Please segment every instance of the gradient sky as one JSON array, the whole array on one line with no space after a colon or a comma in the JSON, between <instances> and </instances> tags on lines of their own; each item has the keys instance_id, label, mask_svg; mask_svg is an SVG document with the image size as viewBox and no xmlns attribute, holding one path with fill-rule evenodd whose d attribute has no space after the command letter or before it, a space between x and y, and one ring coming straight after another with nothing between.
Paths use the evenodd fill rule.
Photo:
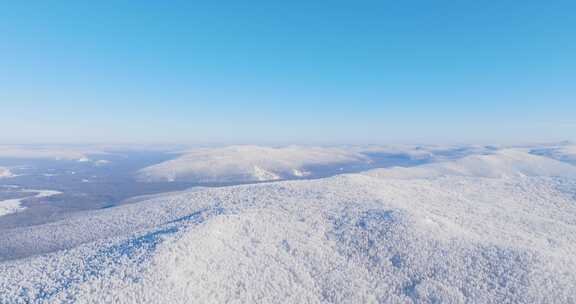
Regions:
<instances>
[{"instance_id":1,"label":"gradient sky","mask_svg":"<svg viewBox=\"0 0 576 304\"><path fill-rule=\"evenodd\" d=\"M0 7L0 142L141 142L340 143L520 142L576 140L576 1L250 1L46 1L4 1Z\"/></svg>"}]
</instances>

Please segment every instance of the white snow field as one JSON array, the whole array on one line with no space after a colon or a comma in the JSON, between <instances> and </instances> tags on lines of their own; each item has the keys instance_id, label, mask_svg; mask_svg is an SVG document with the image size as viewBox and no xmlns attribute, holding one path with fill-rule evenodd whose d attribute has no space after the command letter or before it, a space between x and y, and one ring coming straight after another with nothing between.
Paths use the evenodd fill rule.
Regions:
<instances>
[{"instance_id":1,"label":"white snow field","mask_svg":"<svg viewBox=\"0 0 576 304\"><path fill-rule=\"evenodd\" d=\"M27 208L21 205L23 200L33 198L44 198L56 195L62 193L58 191L48 190L42 190L24 189L19 192L31 193L33 195L20 198L3 200L0 200L0 216L2 216L13 213L23 211Z\"/></svg>"},{"instance_id":2,"label":"white snow field","mask_svg":"<svg viewBox=\"0 0 576 304\"><path fill-rule=\"evenodd\" d=\"M183 181L206 182L226 182L230 181L241 182L267 181L299 177L304 177L310 174L304 167L314 165L323 165L345 163L361 163L370 162L367 157L351 149L337 148L292 146L284 147L272 147L243 145L213 148L200 148L192 150L175 159L145 168L139 171L138 178L145 181Z\"/></svg>"},{"instance_id":3,"label":"white snow field","mask_svg":"<svg viewBox=\"0 0 576 304\"><path fill-rule=\"evenodd\" d=\"M6 231L0 235L0 303L576 303L576 166L520 150L503 150L489 155L471 156L455 161L404 169L381 169L359 174L348 174L313 180L286 181L217 188L204 188L154 197L137 203L83 213L58 222Z\"/></svg>"},{"instance_id":4,"label":"white snow field","mask_svg":"<svg viewBox=\"0 0 576 304\"><path fill-rule=\"evenodd\" d=\"M511 149L501 149L490 154L472 155L461 158L453 161L439 162L408 168L398 167L387 170L376 170L369 173L383 178L402 178L406 179L450 175L481 177L497 177L550 176L572 178L576 178L576 167L567 163L550 158L530 154L522 149Z\"/></svg>"}]
</instances>

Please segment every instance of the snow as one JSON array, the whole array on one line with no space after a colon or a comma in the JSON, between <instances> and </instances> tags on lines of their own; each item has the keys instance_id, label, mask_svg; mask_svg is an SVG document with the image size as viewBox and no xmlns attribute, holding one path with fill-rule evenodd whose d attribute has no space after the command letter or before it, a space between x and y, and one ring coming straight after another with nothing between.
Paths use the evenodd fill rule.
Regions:
<instances>
[{"instance_id":1,"label":"snow","mask_svg":"<svg viewBox=\"0 0 576 304\"><path fill-rule=\"evenodd\" d=\"M441 160L451 160L455 158L468 155L489 153L499 148L494 146L472 145L397 145L375 145L350 147L362 153L380 153L392 155L404 155L410 157L411 159L430 160L438 161Z\"/></svg>"},{"instance_id":2,"label":"snow","mask_svg":"<svg viewBox=\"0 0 576 304\"><path fill-rule=\"evenodd\" d=\"M519 149L503 149L490 154L469 156L461 159L406 169L381 169L359 174L347 174L316 180L286 181L217 188L200 188L183 192L154 196L136 203L84 213L53 223L9 230L0 235L0 303L402 303L574 303L576 299L576 184L571 165Z\"/></svg>"},{"instance_id":3,"label":"snow","mask_svg":"<svg viewBox=\"0 0 576 304\"><path fill-rule=\"evenodd\" d=\"M84 161L87 157L88 154L103 154L106 152L88 148L71 147L63 146L55 146L9 145L0 145L0 158L34 159L45 159L68 160Z\"/></svg>"},{"instance_id":4,"label":"snow","mask_svg":"<svg viewBox=\"0 0 576 304\"><path fill-rule=\"evenodd\" d=\"M572 165L546 157L531 154L523 149L517 149L510 148L495 151L489 154L475 155L468 156L452 161L438 162L410 168L397 167L389 169L378 169L368 173L383 178L401 178L406 179L423 178L446 175L453 175L483 177L533 176L551 176L571 178L576 178L576 166Z\"/></svg>"},{"instance_id":5,"label":"snow","mask_svg":"<svg viewBox=\"0 0 576 304\"><path fill-rule=\"evenodd\" d=\"M229 147L195 149L175 159L139 170L138 178L145 181L183 181L206 182L241 182L264 181L302 177L311 174L304 168L309 166L345 163L362 163L370 161L367 157L360 153L349 149L339 148L292 146L284 147L243 146L227 146Z\"/></svg>"},{"instance_id":6,"label":"snow","mask_svg":"<svg viewBox=\"0 0 576 304\"><path fill-rule=\"evenodd\" d=\"M311 172L309 171L297 169L293 169L292 171L292 175L296 177L305 177L311 175Z\"/></svg>"},{"instance_id":7,"label":"snow","mask_svg":"<svg viewBox=\"0 0 576 304\"><path fill-rule=\"evenodd\" d=\"M349 168L360 168L365 171L369 166L378 167L378 162L388 157L388 166L396 158L412 160L414 164L428 162L448 161L465 156L491 153L499 149L493 146L461 145L352 145L348 146L319 147L305 146L270 147L266 146L236 146L205 148L198 148L184 152L177 158L139 170L136 177L142 181L152 182L165 181L183 181L204 183L239 182L255 182L318 177L339 173L337 168Z\"/></svg>"},{"instance_id":8,"label":"snow","mask_svg":"<svg viewBox=\"0 0 576 304\"><path fill-rule=\"evenodd\" d=\"M561 145L549 147L544 147L536 148L532 149L532 153L549 157L576 165L576 145L570 144L566 145Z\"/></svg>"},{"instance_id":9,"label":"snow","mask_svg":"<svg viewBox=\"0 0 576 304\"><path fill-rule=\"evenodd\" d=\"M254 173L253 171L252 177L257 181L265 181L278 180L282 178L278 175L274 173L261 168L259 166L255 166L253 167Z\"/></svg>"},{"instance_id":10,"label":"snow","mask_svg":"<svg viewBox=\"0 0 576 304\"><path fill-rule=\"evenodd\" d=\"M21 206L22 201L26 199L35 198L44 198L56 195L62 193L58 191L46 190L37 190L27 189L25 190L21 190L21 192L35 193L35 195L22 198L4 200L0 201L0 216L2 216L13 213L24 211L27 207Z\"/></svg>"},{"instance_id":11,"label":"snow","mask_svg":"<svg viewBox=\"0 0 576 304\"><path fill-rule=\"evenodd\" d=\"M13 213L19 212L24 210L26 208L21 206L21 200L19 199L8 199L10 200L6 200L0 201L0 216L2 216Z\"/></svg>"},{"instance_id":12,"label":"snow","mask_svg":"<svg viewBox=\"0 0 576 304\"><path fill-rule=\"evenodd\" d=\"M13 176L11 172L8 168L0 167L0 178L8 178Z\"/></svg>"}]
</instances>

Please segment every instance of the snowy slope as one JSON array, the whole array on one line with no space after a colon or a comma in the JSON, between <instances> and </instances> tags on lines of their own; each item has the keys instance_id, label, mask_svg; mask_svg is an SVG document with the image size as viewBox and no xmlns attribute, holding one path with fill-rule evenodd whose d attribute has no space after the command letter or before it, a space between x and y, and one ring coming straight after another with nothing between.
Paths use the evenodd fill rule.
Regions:
<instances>
[{"instance_id":1,"label":"snowy slope","mask_svg":"<svg viewBox=\"0 0 576 304\"><path fill-rule=\"evenodd\" d=\"M358 151L362 153L383 153L393 155L404 155L414 159L431 159L435 161L448 160L475 154L482 154L492 152L498 149L496 146L472 145L397 145L374 145L353 147Z\"/></svg>"},{"instance_id":2,"label":"snowy slope","mask_svg":"<svg viewBox=\"0 0 576 304\"><path fill-rule=\"evenodd\" d=\"M550 147L540 147L532 149L532 153L549 157L576 165L576 145L569 144L567 145L562 145Z\"/></svg>"},{"instance_id":3,"label":"snowy slope","mask_svg":"<svg viewBox=\"0 0 576 304\"><path fill-rule=\"evenodd\" d=\"M462 160L433 167L407 169L417 171L394 179L387 169L315 180L295 181L217 188L205 188L153 198L147 201L87 213L59 222L9 231L0 235L4 262L0 263L0 303L326 303L576 303L576 180L571 177L570 169L552 160L518 151L503 151L491 155ZM422 170L431 173L434 169L443 173L424 176ZM48 254L25 257L31 253L52 252Z\"/></svg>"},{"instance_id":4,"label":"snowy slope","mask_svg":"<svg viewBox=\"0 0 576 304\"><path fill-rule=\"evenodd\" d=\"M173 160L142 169L138 173L138 179L146 181L177 181L212 182L242 182L265 181L307 176L311 174L304 169L308 166L347 163L358 163L370 161L365 156L352 150L337 148L292 146L286 147L244 146L231 146L227 147L195 149Z\"/></svg>"},{"instance_id":5,"label":"snowy slope","mask_svg":"<svg viewBox=\"0 0 576 304\"><path fill-rule=\"evenodd\" d=\"M475 155L468 156L452 161L438 162L410 168L405 168L399 167L388 169L377 170L367 173L378 177L412 179L413 178L424 178L437 176L450 175L485 177L503 177L526 176L550 176L572 178L576 178L576 166L550 158L531 154L523 149L505 149L495 151L489 154Z\"/></svg>"},{"instance_id":6,"label":"snowy slope","mask_svg":"<svg viewBox=\"0 0 576 304\"><path fill-rule=\"evenodd\" d=\"M498 148L491 146L465 145L348 145L350 146L326 147L293 146L281 147L253 146L233 146L214 148L199 148L184 152L178 158L142 169L137 174L137 178L142 181L154 182L161 181L184 181L206 183L239 182L253 182L292 179L311 177L317 178L342 173L342 171L357 172L371 168L386 167L396 163L408 166L428 162L447 161L467 156L494 152Z\"/></svg>"}]
</instances>

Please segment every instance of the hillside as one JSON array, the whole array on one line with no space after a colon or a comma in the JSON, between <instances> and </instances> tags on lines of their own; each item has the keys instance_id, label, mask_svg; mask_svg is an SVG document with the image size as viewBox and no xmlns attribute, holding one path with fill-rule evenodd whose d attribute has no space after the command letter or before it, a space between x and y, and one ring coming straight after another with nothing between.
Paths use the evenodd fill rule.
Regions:
<instances>
[{"instance_id":1,"label":"hillside","mask_svg":"<svg viewBox=\"0 0 576 304\"><path fill-rule=\"evenodd\" d=\"M65 302L99 303L108 302L133 303L220 303L224 302L301 303L575 303L576 296L576 180L571 177L570 167L559 166L556 161L518 151L505 151L501 153L439 164L441 174L430 174L435 167L405 169L400 179L390 175L395 169L382 169L360 174L350 174L315 180L290 181L219 188L206 188L153 198L138 203L86 213L63 221L9 232L0 236L0 243L6 244L0 265L0 302L60 303ZM47 254L28 256L30 252Z\"/></svg>"},{"instance_id":2,"label":"hillside","mask_svg":"<svg viewBox=\"0 0 576 304\"><path fill-rule=\"evenodd\" d=\"M229 147L195 149L184 154L173 160L168 161L145 168L138 172L138 179L145 181L190 181L206 183L215 182L246 182L265 181L294 178L301 178L314 174L305 168L311 166L331 165L370 162L367 157L352 150L340 148L310 147L297 146L279 147L251 146L227 146Z\"/></svg>"}]
</instances>

